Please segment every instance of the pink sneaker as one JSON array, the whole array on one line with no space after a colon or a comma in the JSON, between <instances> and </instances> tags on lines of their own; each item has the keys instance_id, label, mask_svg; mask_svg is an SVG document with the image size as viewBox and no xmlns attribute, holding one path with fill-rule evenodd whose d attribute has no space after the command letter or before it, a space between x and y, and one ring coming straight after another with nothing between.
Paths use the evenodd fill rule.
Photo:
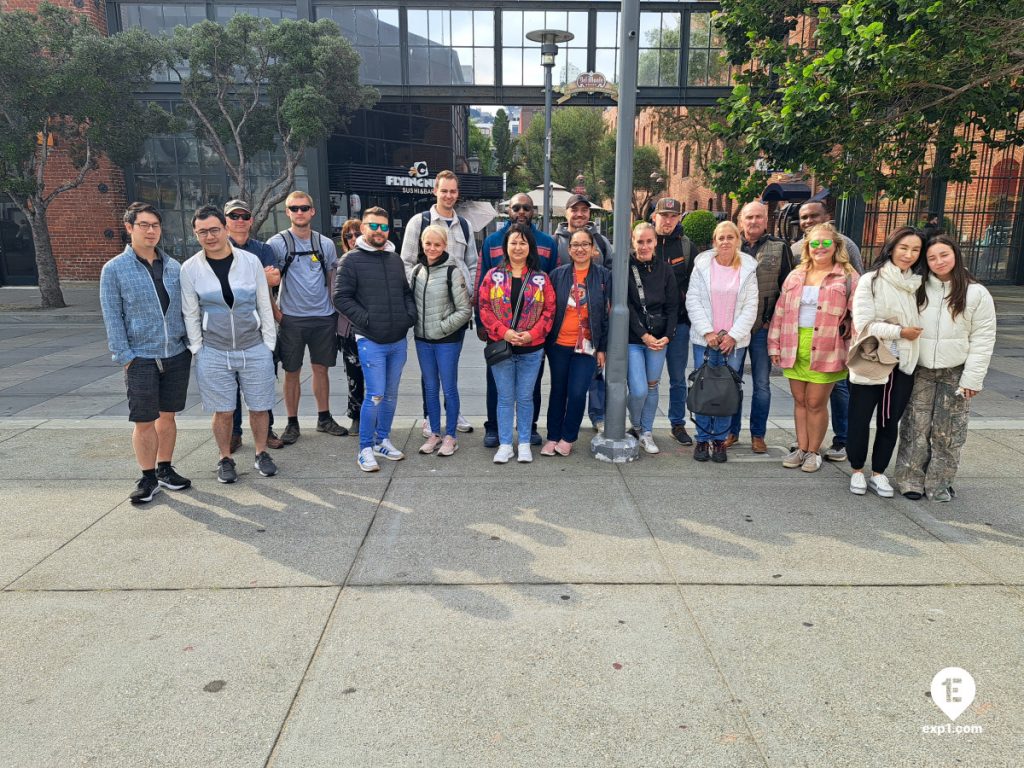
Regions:
<instances>
[{"instance_id":1,"label":"pink sneaker","mask_svg":"<svg viewBox=\"0 0 1024 768\"><path fill-rule=\"evenodd\" d=\"M419 454L431 454L438 450L442 443L440 436L435 434L431 434L419 449Z\"/></svg>"},{"instance_id":2,"label":"pink sneaker","mask_svg":"<svg viewBox=\"0 0 1024 768\"><path fill-rule=\"evenodd\" d=\"M441 440L441 445L438 451L438 456L452 456L458 449L458 441L453 437L447 435Z\"/></svg>"},{"instance_id":3,"label":"pink sneaker","mask_svg":"<svg viewBox=\"0 0 1024 768\"><path fill-rule=\"evenodd\" d=\"M556 449L556 442L549 439L543 446L540 451L541 456L554 456Z\"/></svg>"},{"instance_id":4,"label":"pink sneaker","mask_svg":"<svg viewBox=\"0 0 1024 768\"><path fill-rule=\"evenodd\" d=\"M556 453L564 457L570 456L572 450L573 444L561 439L557 444L554 449Z\"/></svg>"}]
</instances>

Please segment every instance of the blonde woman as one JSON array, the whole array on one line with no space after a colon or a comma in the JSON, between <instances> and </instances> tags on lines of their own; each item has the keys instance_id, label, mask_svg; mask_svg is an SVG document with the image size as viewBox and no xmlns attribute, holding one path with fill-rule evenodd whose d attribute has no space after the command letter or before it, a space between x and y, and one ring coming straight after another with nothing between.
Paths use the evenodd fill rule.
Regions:
<instances>
[{"instance_id":1,"label":"blonde woman","mask_svg":"<svg viewBox=\"0 0 1024 768\"><path fill-rule=\"evenodd\" d=\"M693 346L695 368L699 368L707 357L710 365L726 365L739 372L745 349L749 343L758 308L757 261L740 250L741 234L734 223L727 221L718 224L713 233L713 248L698 255L695 261L686 300L686 308L690 318L690 339ZM698 435L693 459L703 462L710 460L719 463L727 461L725 441L732 420L731 416L716 417L694 414Z\"/></svg>"},{"instance_id":2,"label":"blonde woman","mask_svg":"<svg viewBox=\"0 0 1024 768\"><path fill-rule=\"evenodd\" d=\"M851 264L839 232L829 223L814 225L803 242L800 265L785 279L769 330L768 352L773 365L782 367L794 399L794 414L798 445L783 461L783 467L799 468L806 472L817 472L822 464L821 445L828 427L828 403L834 385L847 377L846 362L851 324L852 299L858 276Z\"/></svg>"}]
</instances>

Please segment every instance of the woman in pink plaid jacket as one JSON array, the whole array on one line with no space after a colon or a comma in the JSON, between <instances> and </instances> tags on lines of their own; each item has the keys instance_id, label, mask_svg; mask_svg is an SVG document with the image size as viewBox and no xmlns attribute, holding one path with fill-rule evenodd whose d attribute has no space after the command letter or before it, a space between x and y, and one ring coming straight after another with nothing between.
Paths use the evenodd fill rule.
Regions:
<instances>
[{"instance_id":1,"label":"woman in pink plaid jacket","mask_svg":"<svg viewBox=\"0 0 1024 768\"><path fill-rule=\"evenodd\" d=\"M848 259L843 239L831 223L816 225L805 237L800 266L793 270L784 282L769 330L768 352L773 364L782 367L794 397L795 419L798 446L783 459L783 467L799 468L806 472L815 472L822 466L820 447L828 427L828 402L834 383L847 377L846 362L851 326L852 299L858 276Z\"/></svg>"}]
</instances>

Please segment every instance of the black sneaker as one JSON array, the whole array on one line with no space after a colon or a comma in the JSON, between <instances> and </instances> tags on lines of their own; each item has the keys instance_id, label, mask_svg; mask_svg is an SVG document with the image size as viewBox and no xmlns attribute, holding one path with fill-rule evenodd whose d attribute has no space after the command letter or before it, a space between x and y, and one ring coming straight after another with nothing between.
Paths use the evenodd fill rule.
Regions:
<instances>
[{"instance_id":1,"label":"black sneaker","mask_svg":"<svg viewBox=\"0 0 1024 768\"><path fill-rule=\"evenodd\" d=\"M636 427L631 427L626 430L627 433L635 438L639 439L640 433L639 429Z\"/></svg>"},{"instance_id":2,"label":"black sneaker","mask_svg":"<svg viewBox=\"0 0 1024 768\"><path fill-rule=\"evenodd\" d=\"M707 462L710 457L710 443L703 441L697 441L693 456L696 461L703 462Z\"/></svg>"},{"instance_id":3,"label":"black sneaker","mask_svg":"<svg viewBox=\"0 0 1024 768\"><path fill-rule=\"evenodd\" d=\"M229 457L225 457L220 460L218 464L217 478L219 482L227 484L234 483L237 479L237 474L235 461Z\"/></svg>"},{"instance_id":4,"label":"black sneaker","mask_svg":"<svg viewBox=\"0 0 1024 768\"><path fill-rule=\"evenodd\" d=\"M136 487L129 495L129 499L132 504L138 505L146 503L152 500L155 495L160 492L160 484L157 479L144 476L138 480Z\"/></svg>"},{"instance_id":5,"label":"black sneaker","mask_svg":"<svg viewBox=\"0 0 1024 768\"><path fill-rule=\"evenodd\" d=\"M191 480L182 476L175 471L173 466L163 468L158 467L156 471L159 485L172 490L182 490L191 486Z\"/></svg>"},{"instance_id":6,"label":"black sneaker","mask_svg":"<svg viewBox=\"0 0 1024 768\"><path fill-rule=\"evenodd\" d=\"M671 431L673 438L682 445L692 445L693 441L683 424L672 425Z\"/></svg>"},{"instance_id":7,"label":"black sneaker","mask_svg":"<svg viewBox=\"0 0 1024 768\"><path fill-rule=\"evenodd\" d=\"M499 436L497 430L485 430L485 435L483 441L483 447L488 448L496 448L499 444Z\"/></svg>"},{"instance_id":8,"label":"black sneaker","mask_svg":"<svg viewBox=\"0 0 1024 768\"><path fill-rule=\"evenodd\" d=\"M274 461L265 450L255 456L255 461L254 466L259 472L262 477L269 477L275 475L278 469Z\"/></svg>"},{"instance_id":9,"label":"black sneaker","mask_svg":"<svg viewBox=\"0 0 1024 768\"><path fill-rule=\"evenodd\" d=\"M725 441L713 441L712 444L711 457L711 461L715 463L723 463L727 461L727 450Z\"/></svg>"},{"instance_id":10,"label":"black sneaker","mask_svg":"<svg viewBox=\"0 0 1024 768\"><path fill-rule=\"evenodd\" d=\"M297 441L300 435L300 430L298 424L289 423L283 433L281 434L280 439L283 445L292 445Z\"/></svg>"},{"instance_id":11,"label":"black sneaker","mask_svg":"<svg viewBox=\"0 0 1024 768\"><path fill-rule=\"evenodd\" d=\"M530 444L533 446L538 446L542 444L542 439L540 434L535 430L531 431Z\"/></svg>"},{"instance_id":12,"label":"black sneaker","mask_svg":"<svg viewBox=\"0 0 1024 768\"><path fill-rule=\"evenodd\" d=\"M322 421L318 421L316 428L316 431L326 433L335 436L345 436L349 434L349 430L339 424L333 419L333 418L329 418Z\"/></svg>"}]
</instances>

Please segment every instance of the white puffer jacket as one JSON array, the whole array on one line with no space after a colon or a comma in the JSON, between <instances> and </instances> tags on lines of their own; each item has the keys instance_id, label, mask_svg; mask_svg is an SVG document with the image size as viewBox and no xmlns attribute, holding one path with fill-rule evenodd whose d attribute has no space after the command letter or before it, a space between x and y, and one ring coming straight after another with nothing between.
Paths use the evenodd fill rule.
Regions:
<instances>
[{"instance_id":1,"label":"white puffer jacket","mask_svg":"<svg viewBox=\"0 0 1024 768\"><path fill-rule=\"evenodd\" d=\"M977 283L968 284L965 311L954 319L946 303L952 286L931 275L926 282L927 305L921 312L923 331L921 336L919 366L931 369L942 369L965 365L959 384L963 388L978 391L982 389L993 351L996 335L996 316L993 299L985 287Z\"/></svg>"},{"instance_id":2,"label":"white puffer jacket","mask_svg":"<svg viewBox=\"0 0 1024 768\"><path fill-rule=\"evenodd\" d=\"M706 346L705 334L713 331L711 293L711 277L712 261L715 257L714 249L700 253L695 259L689 286L686 295L686 308L690 318L690 340L692 344ZM735 348L744 348L750 345L751 333L757 315L758 293L756 273L758 262L749 254L741 253L738 296L735 305L733 325L727 333L736 340Z\"/></svg>"},{"instance_id":3,"label":"white puffer jacket","mask_svg":"<svg viewBox=\"0 0 1024 768\"><path fill-rule=\"evenodd\" d=\"M860 280L854 293L853 318L855 338L867 325L869 333L881 340L894 340L899 360L899 370L908 375L913 374L918 361L920 348L919 339L911 341L900 337L903 327L921 327L921 319L916 300L916 292L921 283L921 275L905 273L889 261L877 270L866 273ZM886 379L878 380L868 379L851 371L849 378L851 383L870 385L884 384Z\"/></svg>"}]
</instances>

